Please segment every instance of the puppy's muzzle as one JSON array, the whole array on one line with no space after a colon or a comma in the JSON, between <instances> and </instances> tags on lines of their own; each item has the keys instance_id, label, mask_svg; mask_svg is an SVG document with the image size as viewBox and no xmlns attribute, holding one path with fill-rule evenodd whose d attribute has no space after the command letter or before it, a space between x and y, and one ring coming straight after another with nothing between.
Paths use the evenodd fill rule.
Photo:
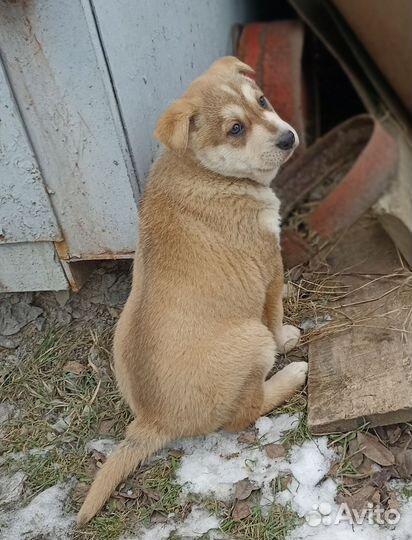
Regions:
<instances>
[{"instance_id":1,"label":"puppy's muzzle","mask_svg":"<svg viewBox=\"0 0 412 540\"><path fill-rule=\"evenodd\" d=\"M290 130L288 130L281 134L276 144L277 147L282 150L289 150L293 148L295 146L296 140L295 134Z\"/></svg>"}]
</instances>

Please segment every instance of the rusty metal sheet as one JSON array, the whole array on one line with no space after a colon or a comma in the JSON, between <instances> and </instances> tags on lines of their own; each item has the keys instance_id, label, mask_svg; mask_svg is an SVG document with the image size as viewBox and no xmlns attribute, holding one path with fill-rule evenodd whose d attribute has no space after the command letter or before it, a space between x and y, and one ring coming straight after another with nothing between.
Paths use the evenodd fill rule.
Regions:
<instances>
[{"instance_id":1,"label":"rusty metal sheet","mask_svg":"<svg viewBox=\"0 0 412 540\"><path fill-rule=\"evenodd\" d=\"M0 63L0 244L9 243L31 241L60 240L59 228L44 185L37 161L32 150L2 64Z\"/></svg>"}]
</instances>

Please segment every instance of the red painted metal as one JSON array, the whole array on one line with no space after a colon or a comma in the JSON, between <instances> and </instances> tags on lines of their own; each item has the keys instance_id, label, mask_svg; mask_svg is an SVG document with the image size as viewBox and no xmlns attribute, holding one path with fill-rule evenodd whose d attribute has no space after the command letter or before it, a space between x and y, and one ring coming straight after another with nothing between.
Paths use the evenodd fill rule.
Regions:
<instances>
[{"instance_id":1,"label":"red painted metal","mask_svg":"<svg viewBox=\"0 0 412 540\"><path fill-rule=\"evenodd\" d=\"M351 169L334 191L325 198L314 210L307 219L308 228L324 239L330 239L339 231L350 227L365 212L372 206L383 193L394 176L398 163L398 149L395 139L375 120L372 136L368 143Z\"/></svg>"},{"instance_id":2,"label":"red painted metal","mask_svg":"<svg viewBox=\"0 0 412 540\"><path fill-rule=\"evenodd\" d=\"M395 140L378 122L368 115L362 115L346 122L319 140L287 170L283 181L287 183L289 174L292 183L297 171L307 171L306 185L313 187L319 183L319 172L334 161L339 164L347 162L353 155L353 145L341 138L342 143L339 145L339 132L349 138L351 131L363 132L358 140L358 145L369 131L361 151L357 151L354 162L349 171L343 177L335 189L324 198L304 220L308 233L305 238L301 237L294 231L284 231L282 242L285 266L289 267L306 262L319 246L327 245L339 231L343 231L355 223L377 200L385 191L394 177L398 166L398 148ZM291 201L290 209L296 206L299 199ZM369 123L370 130L365 131Z\"/></svg>"},{"instance_id":3,"label":"red painted metal","mask_svg":"<svg viewBox=\"0 0 412 540\"><path fill-rule=\"evenodd\" d=\"M240 37L237 55L240 59L255 69L256 73L256 81L281 118L291 124L299 134L301 141L299 153L306 147L305 129L306 103L302 70L302 60L304 36L303 24L297 20L286 20L267 23L253 23L244 27Z\"/></svg>"}]
</instances>

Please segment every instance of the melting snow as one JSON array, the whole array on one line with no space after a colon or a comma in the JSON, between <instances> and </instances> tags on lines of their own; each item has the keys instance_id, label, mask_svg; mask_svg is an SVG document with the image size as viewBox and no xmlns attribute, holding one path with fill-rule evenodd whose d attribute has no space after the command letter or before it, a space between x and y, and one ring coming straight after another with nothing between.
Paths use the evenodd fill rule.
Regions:
<instances>
[{"instance_id":1,"label":"melting snow","mask_svg":"<svg viewBox=\"0 0 412 540\"><path fill-rule=\"evenodd\" d=\"M181 537L197 538L210 531L209 538L212 540L224 537L215 530L219 528L219 522L216 517L211 515L205 510L199 507L193 507L190 513L182 523L176 523L172 521L170 523L158 524L154 528L141 530L139 537L131 537L127 540L137 540L137 538L144 540L165 540L169 538L170 533L174 532Z\"/></svg>"},{"instance_id":2,"label":"melting snow","mask_svg":"<svg viewBox=\"0 0 412 540\"><path fill-rule=\"evenodd\" d=\"M4 518L9 527L0 531L0 540L28 540L35 538L42 534L47 535L54 540L69 540L68 532L71 526L74 521L74 517L65 515L64 510L64 503L71 486L66 484L64 485L56 485L47 489L38 495L25 507L17 511L10 513Z\"/></svg>"},{"instance_id":3,"label":"melting snow","mask_svg":"<svg viewBox=\"0 0 412 540\"><path fill-rule=\"evenodd\" d=\"M204 495L213 494L218 500L227 501L233 495L235 483L247 477L266 491L270 490L270 484L277 476L285 462L279 459L271 459L257 446L251 447L238 442L238 434L221 433L214 433L203 438L190 439L179 441L176 445L186 453L182 458L180 468L177 472L177 482L182 485L184 494L193 493ZM262 417L256 423L261 445L279 441L282 434L296 426L299 420L297 415L290 416L285 414L270 418Z\"/></svg>"},{"instance_id":4,"label":"melting snow","mask_svg":"<svg viewBox=\"0 0 412 540\"><path fill-rule=\"evenodd\" d=\"M390 528L384 528L366 521L361 525L354 525L346 520L337 524L333 523L340 507L334 502L338 486L327 475L335 458L334 450L330 448L326 437L313 439L291 449L288 456L274 459L268 457L262 446L279 441L284 433L296 426L299 420L299 415L281 415L270 418L262 417L257 422L258 439L256 445L248 445L238 441L238 434L215 433L202 438L180 440L174 446L184 451L177 474L177 482L183 486L182 498L191 493L207 496L212 495L219 500L228 501L233 496L235 483L247 477L261 490L261 505L268 510L271 503L287 504L304 519L303 524L289 534L288 540L301 540L305 539L328 540L332 537L337 540L410 540L412 528L412 502L404 501L400 511L400 522ZM74 517L64 513L64 505L70 486L66 484L52 487L39 494L24 508L6 513L2 520L6 526L0 531L0 540L31 540L42 534L55 540L69 540ZM140 530L122 540L166 540L172 532L184 537L197 538L208 532L211 539L228 538L218 531L219 523L218 519L200 506L194 506L184 521L179 523L174 515L170 515L166 523L159 523L148 529ZM272 485L275 478L286 473L293 476L285 491L274 493ZM97 442L100 452L107 441L101 440ZM89 450L97 446L94 440Z\"/></svg>"}]
</instances>

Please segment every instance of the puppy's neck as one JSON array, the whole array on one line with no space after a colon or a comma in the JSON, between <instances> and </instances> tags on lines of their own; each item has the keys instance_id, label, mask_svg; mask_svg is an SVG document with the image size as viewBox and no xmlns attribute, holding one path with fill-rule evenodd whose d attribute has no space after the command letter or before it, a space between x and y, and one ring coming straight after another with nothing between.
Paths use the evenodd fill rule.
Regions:
<instances>
[{"instance_id":1,"label":"puppy's neck","mask_svg":"<svg viewBox=\"0 0 412 540\"><path fill-rule=\"evenodd\" d=\"M263 182L253 178L226 176L207 168L194 157L189 150L182 155L179 155L169 150L164 150L155 163L151 172L151 180L165 189L169 187L175 191L179 186L191 189L195 184L197 190L204 188L209 192L216 191L216 193L233 188L236 192L240 189L252 187L258 190L269 188L273 175L269 177Z\"/></svg>"}]
</instances>

